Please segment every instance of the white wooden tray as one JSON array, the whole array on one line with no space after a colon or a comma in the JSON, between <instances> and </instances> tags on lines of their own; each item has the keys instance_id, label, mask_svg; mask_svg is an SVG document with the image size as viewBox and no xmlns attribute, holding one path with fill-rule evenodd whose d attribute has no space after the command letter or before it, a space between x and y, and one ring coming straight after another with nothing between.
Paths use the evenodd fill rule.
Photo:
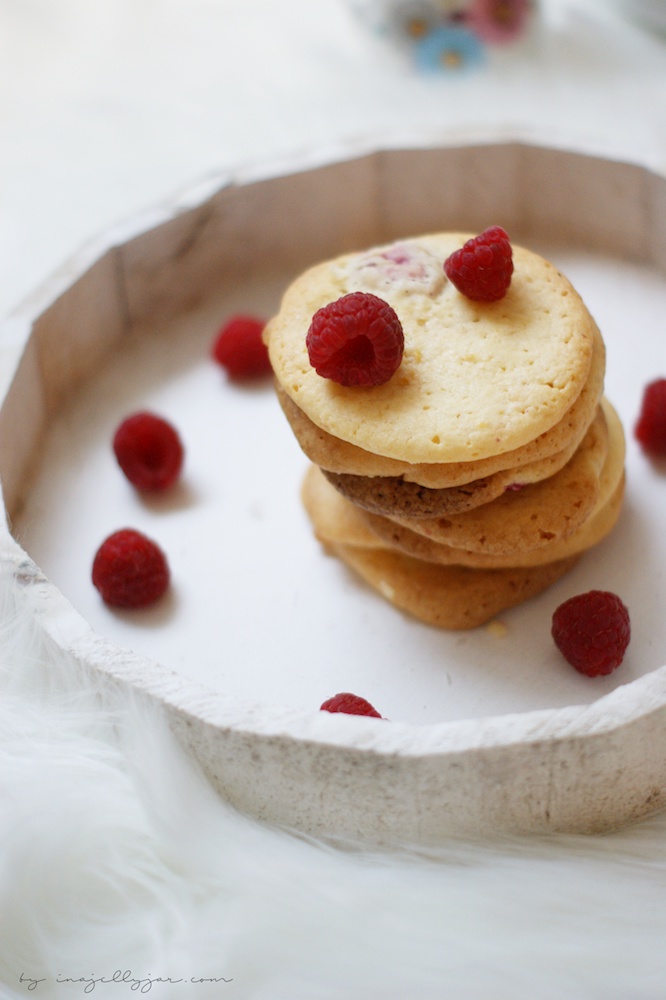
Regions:
<instances>
[{"instance_id":1,"label":"white wooden tray","mask_svg":"<svg viewBox=\"0 0 666 1000\"><path fill-rule=\"evenodd\" d=\"M666 180L655 170L598 156L512 142L345 151L208 181L157 211L107 234L70 264L3 326L1 340L0 474L9 525L2 537L3 571L16 577L37 624L91 672L119 679L163 704L173 728L229 802L257 817L319 835L358 838L366 843L436 843L448 836L494 832L603 831L660 809L666 789L666 621L663 611L665 474L642 456L631 435L644 383L666 372L662 330L666 306ZM608 348L607 392L622 416L628 436L627 504L615 533L569 575L539 598L502 616L504 628L444 634L398 614L318 549L297 496L305 462L268 386L230 385L207 356L212 336L226 315L241 310L270 314L287 282L306 265L343 251L410 234L441 229L479 230L492 223L504 224L513 238L549 255L576 283L602 328ZM550 640L550 617L560 600L594 586L616 590L630 607L634 635L624 665L607 679L583 679L564 663ZM145 530L165 548L173 568L174 592L160 607L138 613L112 612L89 583L92 555L109 531L129 525ZM188 450L184 482L161 501L142 502L121 477L109 448L118 420L137 407L156 408L178 425ZM391 722L319 713L321 701L341 689L363 694Z\"/></svg>"}]
</instances>

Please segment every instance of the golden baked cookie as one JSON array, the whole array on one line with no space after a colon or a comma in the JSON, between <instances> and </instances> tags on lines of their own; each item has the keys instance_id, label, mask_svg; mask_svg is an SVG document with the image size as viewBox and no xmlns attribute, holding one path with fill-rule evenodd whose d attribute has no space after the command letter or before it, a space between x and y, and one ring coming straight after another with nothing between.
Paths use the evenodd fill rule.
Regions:
<instances>
[{"instance_id":1,"label":"golden baked cookie","mask_svg":"<svg viewBox=\"0 0 666 1000\"><path fill-rule=\"evenodd\" d=\"M509 292L497 303L476 303L467 299L439 273L445 259L469 237L461 233L430 234L402 243L401 262L391 257L392 247L376 248L365 254L351 254L313 267L298 278L285 293L278 315L270 321L266 334L271 361L281 388L311 422L334 437L373 454L412 464L474 462L520 449L561 423L577 399L589 377L596 327L580 296L552 264L527 249L513 246L514 272ZM405 350L400 368L386 384L362 389L343 386L319 376L309 362L305 340L313 313L352 289L367 287L368 274L379 272L384 258L389 276L380 293L398 314L405 334Z\"/></svg>"},{"instance_id":2,"label":"golden baked cookie","mask_svg":"<svg viewBox=\"0 0 666 1000\"><path fill-rule=\"evenodd\" d=\"M506 609L513 607L540 593L559 579L576 564L577 556L558 562L527 568L493 569L488 570L430 564L387 549L373 549L354 546L334 545L329 550L353 570L390 603L425 623L441 628L456 630L470 629L485 623Z\"/></svg>"},{"instance_id":3,"label":"golden baked cookie","mask_svg":"<svg viewBox=\"0 0 666 1000\"><path fill-rule=\"evenodd\" d=\"M603 499L584 524L565 540L521 555L504 557L464 551L434 541L379 515L370 515L361 511L331 488L316 466L309 466L303 481L302 500L317 539L325 546L341 545L368 548L383 548L396 550L418 559L443 565L459 565L477 568L504 568L516 565L533 566L581 553L599 543L613 528L621 511L625 482L624 472L621 468L612 493L605 489Z\"/></svg>"},{"instance_id":4,"label":"golden baked cookie","mask_svg":"<svg viewBox=\"0 0 666 1000\"><path fill-rule=\"evenodd\" d=\"M520 448L476 461L413 464L374 454L335 437L313 423L289 396L276 384L277 397L294 434L306 456L317 465L329 471L372 477L380 476L397 477L431 488L454 488L508 469L516 469L516 481L534 482L525 466L550 459L554 459L567 449L573 452L582 439L595 413L603 391L605 368L605 347L599 332L595 329L592 362L588 378L581 393L564 417L552 428ZM525 479L518 475L518 470L524 470Z\"/></svg>"},{"instance_id":5,"label":"golden baked cookie","mask_svg":"<svg viewBox=\"0 0 666 1000\"><path fill-rule=\"evenodd\" d=\"M442 564L490 568L510 566L534 566L576 555L596 545L611 532L620 513L624 492L625 439L620 419L608 401L604 400L603 407L608 429L608 451L599 479L599 497L587 520L564 540L551 542L548 546L520 554L512 553L505 557L467 551L437 542L386 517L370 514L344 498L332 488L318 468L311 464L304 477L301 497L316 536L324 545L354 545L366 548L392 548L419 559Z\"/></svg>"},{"instance_id":6,"label":"golden baked cookie","mask_svg":"<svg viewBox=\"0 0 666 1000\"><path fill-rule=\"evenodd\" d=\"M377 548L377 541L383 542L385 547L399 551L418 559L443 565L459 565L477 568L501 568L515 566L535 566L581 554L601 542L613 529L621 512L625 482L622 474L614 492L579 528L566 539L554 542L548 546L522 553L499 556L466 551L439 543L395 523L379 515L369 515L365 522L367 527L377 538L369 542L367 534L362 531L360 524L353 524L353 531L348 531L345 517L336 524L339 543L362 545L368 548ZM322 534L332 531L334 527L332 503Z\"/></svg>"},{"instance_id":7,"label":"golden baked cookie","mask_svg":"<svg viewBox=\"0 0 666 1000\"><path fill-rule=\"evenodd\" d=\"M612 531L620 514L624 492L624 471L625 441L621 424L614 409L604 399L604 411L609 433L609 449L600 477L599 497L596 506L586 521L566 539L519 555L511 553L505 557L466 551L436 542L383 516L369 514L347 500L331 487L317 467L310 466L304 478L302 489L302 500L316 536L324 546L348 546L394 549L414 558L444 565L459 565L477 568L503 568L515 566L535 566L548 562L559 561L581 553L600 543Z\"/></svg>"},{"instance_id":8,"label":"golden baked cookie","mask_svg":"<svg viewBox=\"0 0 666 1000\"><path fill-rule=\"evenodd\" d=\"M398 477L360 476L321 469L327 479L343 496L367 511L388 516L421 517L425 518L464 512L491 501L508 491L541 481L555 474L570 460L580 443L575 437L564 450L555 454L515 469L508 469L456 487L446 487L435 489Z\"/></svg>"},{"instance_id":9,"label":"golden baked cookie","mask_svg":"<svg viewBox=\"0 0 666 1000\"><path fill-rule=\"evenodd\" d=\"M552 477L513 491L507 491L491 502L462 513L436 518L390 518L397 523L440 543L468 551L501 556L516 556L567 538L588 518L596 505L600 488L600 476L608 450L608 431L603 410L599 408L597 415L570 461Z\"/></svg>"}]
</instances>

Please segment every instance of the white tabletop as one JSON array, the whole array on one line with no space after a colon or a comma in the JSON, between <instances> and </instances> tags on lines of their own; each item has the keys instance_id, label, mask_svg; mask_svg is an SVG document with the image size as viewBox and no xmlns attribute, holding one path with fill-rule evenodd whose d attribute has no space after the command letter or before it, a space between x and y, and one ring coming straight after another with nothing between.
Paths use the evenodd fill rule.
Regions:
<instances>
[{"instance_id":1,"label":"white tabletop","mask_svg":"<svg viewBox=\"0 0 666 1000\"><path fill-rule=\"evenodd\" d=\"M487 68L451 76L424 76L397 50L360 20L351 1L325 0L305 4L271 0L34 0L30 3L6 2L0 11L0 316L4 316L70 254L106 227L152 205L210 172L360 138L451 132L476 137L492 132L533 133L559 144L592 146L643 160L666 162L666 46L608 10L610 4L591 0L550 0L543 6L548 28L535 45Z\"/></svg>"}]
</instances>

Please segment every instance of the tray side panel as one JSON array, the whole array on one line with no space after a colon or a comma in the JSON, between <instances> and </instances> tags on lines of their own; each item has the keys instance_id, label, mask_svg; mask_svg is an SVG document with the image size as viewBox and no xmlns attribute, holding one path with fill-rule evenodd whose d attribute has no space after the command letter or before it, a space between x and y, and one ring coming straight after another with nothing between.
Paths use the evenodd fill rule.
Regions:
<instances>
[{"instance_id":1,"label":"tray side panel","mask_svg":"<svg viewBox=\"0 0 666 1000\"><path fill-rule=\"evenodd\" d=\"M226 186L201 207L185 213L132 240L122 248L123 269L130 320L133 328L189 309L222 283L232 283L251 273L269 274L287 269L295 274L317 261L372 242L377 233L376 156L369 155L361 159L333 164L305 172Z\"/></svg>"},{"instance_id":2,"label":"tray side panel","mask_svg":"<svg viewBox=\"0 0 666 1000\"><path fill-rule=\"evenodd\" d=\"M32 336L37 342L45 394L46 409L49 414L54 411L62 399L95 370L101 359L127 333L128 325L117 250L112 248L100 258L35 320Z\"/></svg>"},{"instance_id":3,"label":"tray side panel","mask_svg":"<svg viewBox=\"0 0 666 1000\"><path fill-rule=\"evenodd\" d=\"M631 164L560 150L524 147L520 174L518 181L522 203L522 219L525 235L546 237L556 242L638 261L649 259L650 247L645 237L650 228L647 191L649 176L644 168Z\"/></svg>"},{"instance_id":4,"label":"tray side panel","mask_svg":"<svg viewBox=\"0 0 666 1000\"><path fill-rule=\"evenodd\" d=\"M383 238L388 241L403 236L444 230L478 232L490 225L499 224L511 231L521 227L523 211L520 192L516 183L523 152L520 144L508 143L484 147L456 147L425 150L402 150L386 151L381 154L380 187L379 194L384 233Z\"/></svg>"}]
</instances>

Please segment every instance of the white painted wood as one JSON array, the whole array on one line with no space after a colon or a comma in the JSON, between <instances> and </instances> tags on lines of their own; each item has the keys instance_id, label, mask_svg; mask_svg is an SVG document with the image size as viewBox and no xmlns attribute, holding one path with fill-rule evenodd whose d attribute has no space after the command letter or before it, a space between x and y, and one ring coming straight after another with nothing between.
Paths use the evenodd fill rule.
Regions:
<instances>
[{"instance_id":1,"label":"white painted wood","mask_svg":"<svg viewBox=\"0 0 666 1000\"><path fill-rule=\"evenodd\" d=\"M341 250L424 229L477 228L489 219L540 240L564 239L579 248L623 254L663 269L666 264L666 179L656 170L607 158L510 140L472 144L327 151L314 158L216 179L106 236L12 319L0 337L4 395L0 415L0 473L9 523L19 518L45 429L69 394L93 375L126 336L156 336L160 323L201 303L241 275L288 273ZM216 788L236 806L260 818L317 834L358 838L368 843L437 843L447 836L493 832L606 831L661 808L666 790L666 667L658 668L586 704L425 725L354 718L268 705L211 690L97 634L5 529L0 542L3 572L15 578L38 625L79 661L88 678L113 678L162 703L178 736L203 765Z\"/></svg>"}]
</instances>

